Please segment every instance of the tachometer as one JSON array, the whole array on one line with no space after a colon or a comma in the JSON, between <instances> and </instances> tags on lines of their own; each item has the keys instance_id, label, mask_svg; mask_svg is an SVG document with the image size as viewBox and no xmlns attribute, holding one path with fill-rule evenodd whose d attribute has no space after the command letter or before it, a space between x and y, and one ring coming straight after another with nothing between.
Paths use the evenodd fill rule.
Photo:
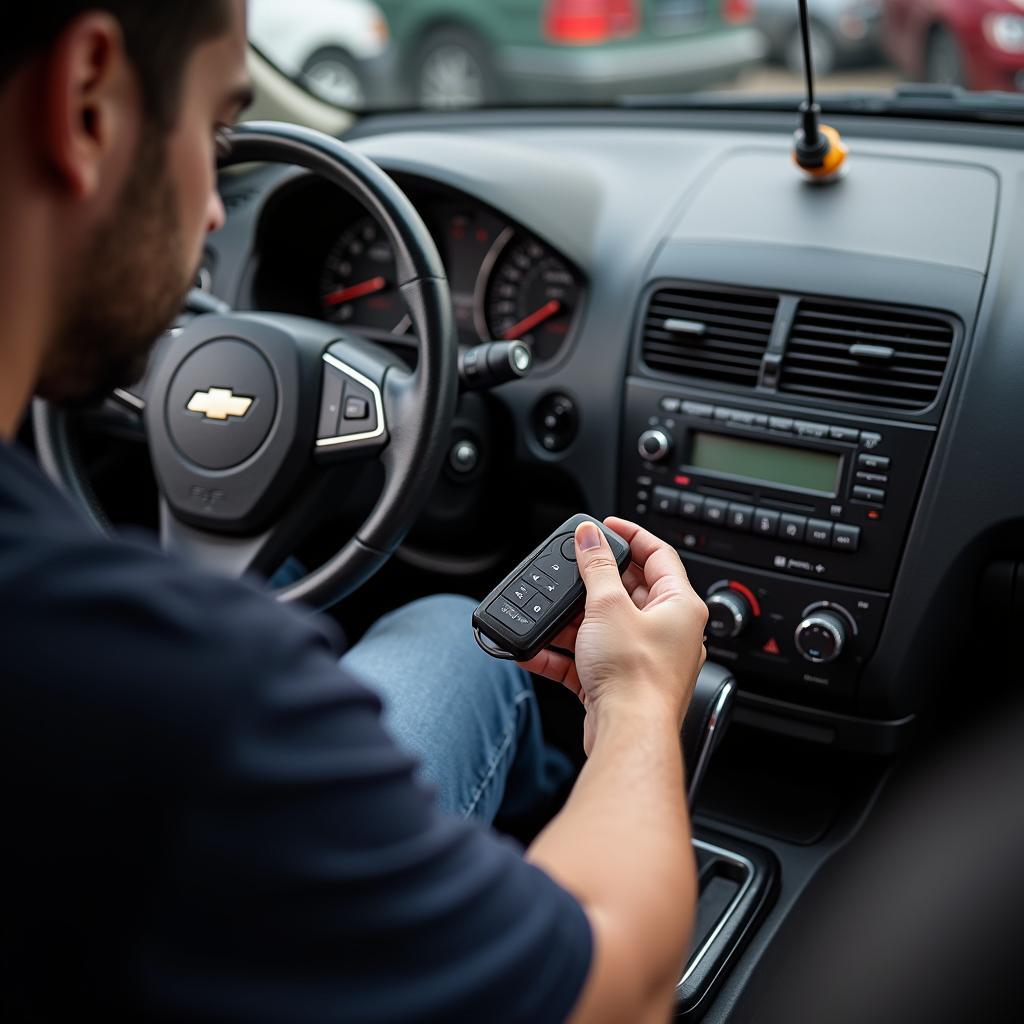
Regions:
<instances>
[{"instance_id":1,"label":"tachometer","mask_svg":"<svg viewBox=\"0 0 1024 1024\"><path fill-rule=\"evenodd\" d=\"M375 328L391 332L405 318L406 310L396 286L396 268L392 249L382 230L372 217L366 216L353 223L338 239L328 255L321 277L320 288L321 309L325 317L338 323Z\"/></svg>"},{"instance_id":2,"label":"tachometer","mask_svg":"<svg viewBox=\"0 0 1024 1024\"><path fill-rule=\"evenodd\" d=\"M477 328L482 337L500 340L520 340L530 345L538 362L552 358L562 346L574 319L581 293L581 287L574 272L566 262L541 242L508 228L496 241L482 268L476 303Z\"/></svg>"}]
</instances>

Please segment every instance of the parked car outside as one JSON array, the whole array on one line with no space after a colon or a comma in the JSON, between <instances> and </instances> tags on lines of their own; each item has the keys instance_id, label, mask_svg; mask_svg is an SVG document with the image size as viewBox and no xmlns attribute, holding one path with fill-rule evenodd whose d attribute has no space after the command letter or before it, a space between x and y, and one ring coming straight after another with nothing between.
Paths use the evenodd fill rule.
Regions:
<instances>
[{"instance_id":1,"label":"parked car outside","mask_svg":"<svg viewBox=\"0 0 1024 1024\"><path fill-rule=\"evenodd\" d=\"M1021 91L1024 87L1024 4L1010 0L886 0L884 11L884 41L889 58L912 80L963 86L973 90Z\"/></svg>"},{"instance_id":2,"label":"parked car outside","mask_svg":"<svg viewBox=\"0 0 1024 1024\"><path fill-rule=\"evenodd\" d=\"M304 84L314 95L347 109L360 110L367 106L370 96L376 104L395 78L390 56L388 23L380 8L369 0L250 0L248 8L250 42L286 75Z\"/></svg>"},{"instance_id":3,"label":"parked car outside","mask_svg":"<svg viewBox=\"0 0 1024 1024\"><path fill-rule=\"evenodd\" d=\"M809 23L814 70L817 74L826 75L839 68L876 63L882 58L881 33L882 7L881 0L809 0ZM796 0L755 0L755 23L765 36L769 58L785 65L795 73L803 73L803 54Z\"/></svg>"}]
</instances>

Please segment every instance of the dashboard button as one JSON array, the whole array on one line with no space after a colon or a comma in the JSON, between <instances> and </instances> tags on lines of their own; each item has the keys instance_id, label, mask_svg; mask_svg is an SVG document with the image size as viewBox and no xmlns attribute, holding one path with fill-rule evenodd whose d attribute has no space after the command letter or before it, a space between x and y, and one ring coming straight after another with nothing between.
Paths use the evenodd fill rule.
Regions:
<instances>
[{"instance_id":1,"label":"dashboard button","mask_svg":"<svg viewBox=\"0 0 1024 1024\"><path fill-rule=\"evenodd\" d=\"M797 420L794 425L796 433L800 436L809 437L819 439L827 438L829 433L829 427L825 424Z\"/></svg>"},{"instance_id":2,"label":"dashboard button","mask_svg":"<svg viewBox=\"0 0 1024 1024\"><path fill-rule=\"evenodd\" d=\"M771 430L783 432L792 432L794 428L794 420L791 418L773 416L769 418L769 426Z\"/></svg>"},{"instance_id":3,"label":"dashboard button","mask_svg":"<svg viewBox=\"0 0 1024 1024\"><path fill-rule=\"evenodd\" d=\"M764 414L754 414L753 421L754 425L758 427L765 428L768 426L768 416Z\"/></svg>"},{"instance_id":4,"label":"dashboard button","mask_svg":"<svg viewBox=\"0 0 1024 1024\"><path fill-rule=\"evenodd\" d=\"M827 547L831 545L833 530L833 525L831 522L817 519L809 519L807 526L807 531L806 535L807 543L812 546Z\"/></svg>"},{"instance_id":5,"label":"dashboard button","mask_svg":"<svg viewBox=\"0 0 1024 1024\"><path fill-rule=\"evenodd\" d=\"M874 471L889 471L892 460L888 457L861 453L858 456L858 466L863 469Z\"/></svg>"},{"instance_id":6,"label":"dashboard button","mask_svg":"<svg viewBox=\"0 0 1024 1024\"><path fill-rule=\"evenodd\" d=\"M722 407L716 407L714 411L714 419L720 421L731 421L733 416L733 410Z\"/></svg>"},{"instance_id":7,"label":"dashboard button","mask_svg":"<svg viewBox=\"0 0 1024 1024\"><path fill-rule=\"evenodd\" d=\"M678 513L679 492L665 487L655 487L654 494L653 509L660 514L668 516L674 516Z\"/></svg>"},{"instance_id":8,"label":"dashboard button","mask_svg":"<svg viewBox=\"0 0 1024 1024\"><path fill-rule=\"evenodd\" d=\"M836 523L833 529L832 545L834 549L854 552L858 550L860 537L860 527L841 523Z\"/></svg>"},{"instance_id":9,"label":"dashboard button","mask_svg":"<svg viewBox=\"0 0 1024 1024\"><path fill-rule=\"evenodd\" d=\"M663 397L660 401L660 408L663 412L670 413L677 413L680 408L680 401L678 398L670 397Z\"/></svg>"},{"instance_id":10,"label":"dashboard button","mask_svg":"<svg viewBox=\"0 0 1024 1024\"><path fill-rule=\"evenodd\" d=\"M717 524L724 524L728 509L728 502L719 499L707 498L704 503L704 507L703 512L705 521Z\"/></svg>"},{"instance_id":11,"label":"dashboard button","mask_svg":"<svg viewBox=\"0 0 1024 1024\"><path fill-rule=\"evenodd\" d=\"M727 513L727 525L732 529L742 531L749 531L751 528L754 512L753 506L735 503L729 503Z\"/></svg>"},{"instance_id":12,"label":"dashboard button","mask_svg":"<svg viewBox=\"0 0 1024 1024\"><path fill-rule=\"evenodd\" d=\"M755 510L753 528L755 533L766 536L772 536L777 535L780 516L778 512L767 509L759 508Z\"/></svg>"},{"instance_id":13,"label":"dashboard button","mask_svg":"<svg viewBox=\"0 0 1024 1024\"><path fill-rule=\"evenodd\" d=\"M789 540L798 542L803 540L807 526L807 518L803 516L785 513L781 516L780 529L780 535Z\"/></svg>"},{"instance_id":14,"label":"dashboard button","mask_svg":"<svg viewBox=\"0 0 1024 1024\"><path fill-rule=\"evenodd\" d=\"M755 420L755 414L744 411L733 411L731 417L731 422L744 426L750 426L754 424Z\"/></svg>"},{"instance_id":15,"label":"dashboard button","mask_svg":"<svg viewBox=\"0 0 1024 1024\"><path fill-rule=\"evenodd\" d=\"M829 439L845 442L857 443L859 436L859 431L853 428L839 427L833 425L829 427Z\"/></svg>"},{"instance_id":16,"label":"dashboard button","mask_svg":"<svg viewBox=\"0 0 1024 1024\"><path fill-rule=\"evenodd\" d=\"M882 442L882 437L879 433L862 431L860 434L860 445L870 451L878 447Z\"/></svg>"},{"instance_id":17,"label":"dashboard button","mask_svg":"<svg viewBox=\"0 0 1024 1024\"><path fill-rule=\"evenodd\" d=\"M864 484L887 484L890 477L886 474L858 471L856 474L857 481Z\"/></svg>"},{"instance_id":18,"label":"dashboard button","mask_svg":"<svg viewBox=\"0 0 1024 1024\"><path fill-rule=\"evenodd\" d=\"M714 414L714 407L709 404L687 401L681 402L681 412L687 415L703 418L711 418Z\"/></svg>"},{"instance_id":19,"label":"dashboard button","mask_svg":"<svg viewBox=\"0 0 1024 1024\"><path fill-rule=\"evenodd\" d=\"M863 501L880 504L885 502L886 497L886 491L881 489L872 488L861 486L855 486L852 492L852 496L856 499Z\"/></svg>"},{"instance_id":20,"label":"dashboard button","mask_svg":"<svg viewBox=\"0 0 1024 1024\"><path fill-rule=\"evenodd\" d=\"M693 520L699 520L703 518L704 497L700 495L688 492L682 492L679 497L679 515L683 518Z\"/></svg>"}]
</instances>

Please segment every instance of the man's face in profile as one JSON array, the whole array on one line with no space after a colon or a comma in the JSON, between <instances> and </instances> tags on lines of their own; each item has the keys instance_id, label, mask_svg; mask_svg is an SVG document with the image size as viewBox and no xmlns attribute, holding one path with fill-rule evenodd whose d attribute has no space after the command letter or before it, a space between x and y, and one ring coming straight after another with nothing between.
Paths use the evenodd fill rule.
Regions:
<instances>
[{"instance_id":1,"label":"man's face in profile","mask_svg":"<svg viewBox=\"0 0 1024 1024\"><path fill-rule=\"evenodd\" d=\"M232 15L226 32L199 44L185 63L176 115L171 128L146 120L139 127L135 159L111 213L105 217L77 258L78 266L57 301L60 327L44 361L38 394L54 401L80 403L97 399L116 387L132 384L141 377L154 341L172 323L197 273L205 235L221 226L224 212L216 192L216 134L237 117L247 92L245 0L228 0Z\"/></svg>"}]
</instances>

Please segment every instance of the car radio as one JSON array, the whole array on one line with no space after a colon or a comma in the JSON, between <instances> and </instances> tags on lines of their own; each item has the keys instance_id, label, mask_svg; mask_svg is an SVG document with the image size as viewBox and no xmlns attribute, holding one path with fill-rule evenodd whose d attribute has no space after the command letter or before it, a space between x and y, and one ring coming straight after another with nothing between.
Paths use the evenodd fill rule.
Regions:
<instances>
[{"instance_id":1,"label":"car radio","mask_svg":"<svg viewBox=\"0 0 1024 1024\"><path fill-rule=\"evenodd\" d=\"M933 427L830 412L826 414L754 398L714 400L681 387L632 378L627 382L620 501L622 512L678 546L694 583L712 606L709 634L719 656L752 657L757 671L802 677L831 692L850 692L858 668L874 646L934 437Z\"/></svg>"}]
</instances>

